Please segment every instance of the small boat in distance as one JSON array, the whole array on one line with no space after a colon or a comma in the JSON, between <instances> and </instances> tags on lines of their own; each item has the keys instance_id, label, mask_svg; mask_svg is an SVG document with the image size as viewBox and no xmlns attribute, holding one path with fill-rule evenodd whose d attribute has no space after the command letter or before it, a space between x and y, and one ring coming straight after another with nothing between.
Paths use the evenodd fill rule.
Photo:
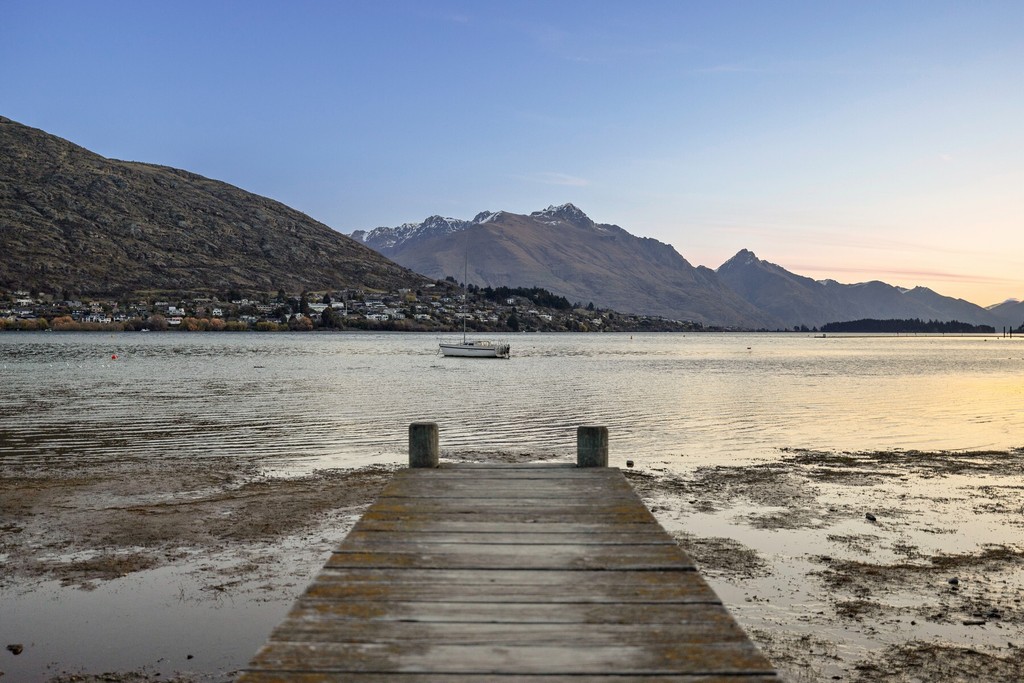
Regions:
<instances>
[{"instance_id":1,"label":"small boat in distance","mask_svg":"<svg viewBox=\"0 0 1024 683\"><path fill-rule=\"evenodd\" d=\"M501 342L496 343L488 340L468 340L464 337L462 341L440 342L439 347L443 356L450 357L495 358L509 359L510 355L510 344Z\"/></svg>"},{"instance_id":2,"label":"small boat in distance","mask_svg":"<svg viewBox=\"0 0 1024 683\"><path fill-rule=\"evenodd\" d=\"M503 342L494 342L487 340L467 340L467 316L466 312L468 269L469 233L467 228L466 243L466 252L464 268L463 297L461 315L463 322L463 334L461 342L457 341L441 341L438 348L444 357L488 358L501 358L508 359L510 355L510 344Z\"/></svg>"}]
</instances>

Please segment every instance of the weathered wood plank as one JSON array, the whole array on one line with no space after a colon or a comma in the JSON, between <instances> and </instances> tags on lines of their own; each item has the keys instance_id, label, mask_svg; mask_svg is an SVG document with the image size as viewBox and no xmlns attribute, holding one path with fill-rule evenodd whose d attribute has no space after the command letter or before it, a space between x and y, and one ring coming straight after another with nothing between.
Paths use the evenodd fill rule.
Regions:
<instances>
[{"instance_id":1,"label":"weathered wood plank","mask_svg":"<svg viewBox=\"0 0 1024 683\"><path fill-rule=\"evenodd\" d=\"M497 519L507 522L525 523L596 524L604 525L613 524L618 525L623 524L652 523L650 513L644 510L588 511L584 506L575 510L554 508L545 510L537 509L525 509L512 506L498 508L493 506L487 511L471 509L465 506L460 509L434 508L425 514L414 505L387 507L383 506L373 506L364 513L363 519L372 521L385 520L406 520L412 523L425 521L442 522L460 521L464 522L475 521L490 523Z\"/></svg>"},{"instance_id":2,"label":"weathered wood plank","mask_svg":"<svg viewBox=\"0 0 1024 683\"><path fill-rule=\"evenodd\" d=\"M279 642L259 652L252 663L259 668L283 668L308 671L361 672L422 672L469 673L503 675L566 674L600 675L614 674L651 675L670 673L714 674L725 675L736 673L770 673L771 669L753 645L748 642L711 643L608 647L534 646L419 644L413 647L391 643L302 643Z\"/></svg>"},{"instance_id":3,"label":"weathered wood plank","mask_svg":"<svg viewBox=\"0 0 1024 683\"><path fill-rule=\"evenodd\" d=\"M532 499L506 500L478 499L419 499L381 498L363 515L370 519L386 519L398 516L410 518L431 518L494 521L498 520L524 522L532 521L555 522L589 521L610 524L637 522L654 522L653 517L648 510L631 505L629 501L601 501L589 505L585 502L559 501Z\"/></svg>"},{"instance_id":4,"label":"weathered wood plank","mask_svg":"<svg viewBox=\"0 0 1024 683\"><path fill-rule=\"evenodd\" d=\"M675 545L675 540L651 528L644 531L628 532L607 532L597 531L582 533L534 533L528 530L483 533L466 531L439 532L435 531L408 532L404 531L366 531L360 528L351 531L345 542L347 548L364 550L377 547L437 544L541 545Z\"/></svg>"},{"instance_id":5,"label":"weathered wood plank","mask_svg":"<svg viewBox=\"0 0 1024 683\"><path fill-rule=\"evenodd\" d=\"M582 569L601 570L606 569L665 570L669 569L694 570L694 564L677 546L665 545L602 546L598 545L559 546L543 545L504 545L434 544L420 548L397 548L362 551L358 549L349 550L344 546L333 552L326 565L330 567L365 567L398 568L407 567L430 568L475 569L501 568L508 569Z\"/></svg>"},{"instance_id":6,"label":"weathered wood plank","mask_svg":"<svg viewBox=\"0 0 1024 683\"><path fill-rule=\"evenodd\" d=\"M632 497L619 496L606 498L601 496L596 500L589 500L584 497L566 498L543 498L527 495L510 498L499 497L495 498L480 494L476 496L404 497L381 496L372 508L380 510L415 510L427 515L433 512L459 513L472 511L476 514L500 514L505 510L520 510L525 509L558 513L565 512L569 514L592 510L599 514L607 514L619 511L634 511L635 501Z\"/></svg>"},{"instance_id":7,"label":"weathered wood plank","mask_svg":"<svg viewBox=\"0 0 1024 683\"><path fill-rule=\"evenodd\" d=\"M395 487L382 490L380 498L401 498L424 499L432 498L481 499L489 500L500 499L521 499L525 498L561 500L566 503L585 502L587 497L595 496L603 500L613 499L618 501L633 500L633 494L610 487L601 487L585 488L570 486L538 486L525 481L521 487L504 486L480 487L463 484L448 486L436 485L413 491L411 487Z\"/></svg>"},{"instance_id":8,"label":"weathered wood plank","mask_svg":"<svg viewBox=\"0 0 1024 683\"><path fill-rule=\"evenodd\" d=\"M401 672L376 673L366 672L357 674L345 673L295 671L280 670L272 672L250 671L243 674L238 683L279 683L284 680L293 683L344 683L354 681L363 683L487 683L494 681L522 681L523 677L517 675L499 676L492 674L413 673ZM775 675L750 674L717 675L693 674L667 674L639 677L631 675L530 675L528 683L636 683L641 680L645 683L780 683Z\"/></svg>"},{"instance_id":9,"label":"weathered wood plank","mask_svg":"<svg viewBox=\"0 0 1024 683\"><path fill-rule=\"evenodd\" d=\"M363 620L328 618L313 605L305 603L275 629L273 637L277 640L293 642L339 642L440 643L464 645L502 644L509 645L551 645L589 647L615 647L623 645L671 644L678 642L701 643L745 641L747 637L721 606L712 608L701 604L686 605L675 611L678 621L672 623L636 624L593 623L566 628L566 623L514 623Z\"/></svg>"},{"instance_id":10,"label":"weathered wood plank","mask_svg":"<svg viewBox=\"0 0 1024 683\"><path fill-rule=\"evenodd\" d=\"M444 644L466 646L473 645L534 646L555 645L574 648L599 647L615 648L630 644L667 646L684 641L692 645L713 643L746 642L747 636L741 631L710 631L700 624L653 626L622 626L596 625L581 629L567 629L564 624L473 624L459 623L435 624L392 622L372 622L366 625L350 621L329 622L321 621L297 622L289 620L277 628L272 636L277 640L290 642L385 643L416 645Z\"/></svg>"},{"instance_id":11,"label":"weathered wood plank","mask_svg":"<svg viewBox=\"0 0 1024 683\"><path fill-rule=\"evenodd\" d=\"M560 474L579 475L586 475L576 465L574 461L548 461L544 462L508 463L493 462L459 463L441 462L439 467L435 471L444 472L464 473L469 474L481 470L495 470L503 472L514 473L518 471L544 471L556 476Z\"/></svg>"},{"instance_id":12,"label":"weathered wood plank","mask_svg":"<svg viewBox=\"0 0 1024 683\"><path fill-rule=\"evenodd\" d=\"M540 572L566 576L560 582L526 583L519 581L509 583L496 579L489 582L440 582L420 583L409 581L354 581L336 577L325 571L307 589L304 598L322 600L464 602L500 603L605 603L614 604L637 603L715 603L719 599L697 572L688 572L671 582L664 581L660 572L623 573L623 580L618 583L597 583L585 572ZM648 580L649 575L658 576L653 580Z\"/></svg>"},{"instance_id":13,"label":"weathered wood plank","mask_svg":"<svg viewBox=\"0 0 1024 683\"><path fill-rule=\"evenodd\" d=\"M401 621L485 623L515 623L580 625L593 624L675 624L684 621L690 614L691 604L680 603L631 604L627 603L487 603L411 601L324 601L301 598L295 607L296 613L312 611L325 620ZM713 603L704 603L712 612L721 608L721 603L715 598Z\"/></svg>"},{"instance_id":14,"label":"weathered wood plank","mask_svg":"<svg viewBox=\"0 0 1024 683\"><path fill-rule=\"evenodd\" d=\"M696 572L681 573L676 570L635 572L627 570L606 569L601 571L573 570L485 569L463 570L444 568L436 569L418 568L388 569L376 568L335 568L325 567L315 579L313 583L381 583L390 585L408 583L424 587L425 592L433 593L437 587L482 586L498 585L514 587L521 586L570 586L583 585L590 586L599 591L613 591L636 582L641 582L645 585L669 588L678 583L703 582L703 578Z\"/></svg>"},{"instance_id":15,"label":"weathered wood plank","mask_svg":"<svg viewBox=\"0 0 1024 683\"><path fill-rule=\"evenodd\" d=\"M611 479L607 478L586 479L572 478L547 479L541 478L525 478L507 479L498 477L484 480L442 476L433 479L406 477L393 479L381 492L381 497L458 497L487 498L496 496L505 497L591 496L596 495L623 497L634 499L636 495L624 478Z\"/></svg>"},{"instance_id":16,"label":"weathered wood plank","mask_svg":"<svg viewBox=\"0 0 1024 683\"><path fill-rule=\"evenodd\" d=\"M355 526L353 531L393 531L413 533L435 533L464 532L486 534L520 533L543 534L555 534L576 533L581 534L604 533L638 534L647 533L664 533L662 529L651 520L636 522L619 522L611 528L606 520L541 522L531 520L519 521L508 520L490 521L478 517L471 520L458 518L418 517L393 518L364 516Z\"/></svg>"}]
</instances>

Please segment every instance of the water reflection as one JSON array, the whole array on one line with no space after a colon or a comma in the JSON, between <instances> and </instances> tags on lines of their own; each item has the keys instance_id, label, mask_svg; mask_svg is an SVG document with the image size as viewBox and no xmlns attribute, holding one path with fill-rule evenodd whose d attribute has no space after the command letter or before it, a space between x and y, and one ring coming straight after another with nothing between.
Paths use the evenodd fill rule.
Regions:
<instances>
[{"instance_id":1,"label":"water reflection","mask_svg":"<svg viewBox=\"0 0 1024 683\"><path fill-rule=\"evenodd\" d=\"M63 466L68 460L130 455L134 457L219 457L243 453L275 463L299 461L317 465L350 466L404 458L406 424L425 419L441 423L443 449L460 450L479 448L572 455L577 424L601 423L612 429L613 458L662 458L667 455L732 459L764 456L781 447L859 450L899 448L964 449L1020 446L1024 420L1015 409L1024 391L1017 380L1024 360L1018 341L974 338L816 338L794 335L517 335L511 361L493 362L438 358L434 336L405 334L125 334L115 335L18 333L0 336L0 361L6 388L0 397L0 459Z\"/></svg>"}]
</instances>

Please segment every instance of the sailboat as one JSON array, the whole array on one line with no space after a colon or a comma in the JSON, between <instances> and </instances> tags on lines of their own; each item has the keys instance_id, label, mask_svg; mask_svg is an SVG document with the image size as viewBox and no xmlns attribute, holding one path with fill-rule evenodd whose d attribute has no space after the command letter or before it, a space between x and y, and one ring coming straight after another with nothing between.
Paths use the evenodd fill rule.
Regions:
<instances>
[{"instance_id":1,"label":"sailboat","mask_svg":"<svg viewBox=\"0 0 1024 683\"><path fill-rule=\"evenodd\" d=\"M463 321L463 333L461 341L441 341L438 346L442 355L448 357L489 358L501 358L508 359L510 355L510 344L503 342L495 342L488 340L468 340L467 335L467 318L466 305L467 297L469 236L467 228L465 262L464 267L463 298L461 313Z\"/></svg>"},{"instance_id":2,"label":"sailboat","mask_svg":"<svg viewBox=\"0 0 1024 683\"><path fill-rule=\"evenodd\" d=\"M487 340L467 340L464 336L462 341L446 342L439 343L441 354L447 357L497 358L502 358L506 359L510 357L510 344L502 342L494 342Z\"/></svg>"}]
</instances>

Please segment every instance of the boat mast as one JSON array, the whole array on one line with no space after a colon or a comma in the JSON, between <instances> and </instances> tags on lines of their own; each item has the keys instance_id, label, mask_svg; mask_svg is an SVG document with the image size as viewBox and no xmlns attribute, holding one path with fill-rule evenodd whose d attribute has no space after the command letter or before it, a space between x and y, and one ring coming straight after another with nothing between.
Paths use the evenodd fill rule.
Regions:
<instances>
[{"instance_id":1,"label":"boat mast","mask_svg":"<svg viewBox=\"0 0 1024 683\"><path fill-rule=\"evenodd\" d=\"M466 245L464 257L464 270L463 293L463 304L462 308L463 328L463 344L467 344L467 333L466 329L467 323L466 313L467 305L468 281L468 261L469 239L469 229L467 226L466 231L467 235L466 240Z\"/></svg>"}]
</instances>

